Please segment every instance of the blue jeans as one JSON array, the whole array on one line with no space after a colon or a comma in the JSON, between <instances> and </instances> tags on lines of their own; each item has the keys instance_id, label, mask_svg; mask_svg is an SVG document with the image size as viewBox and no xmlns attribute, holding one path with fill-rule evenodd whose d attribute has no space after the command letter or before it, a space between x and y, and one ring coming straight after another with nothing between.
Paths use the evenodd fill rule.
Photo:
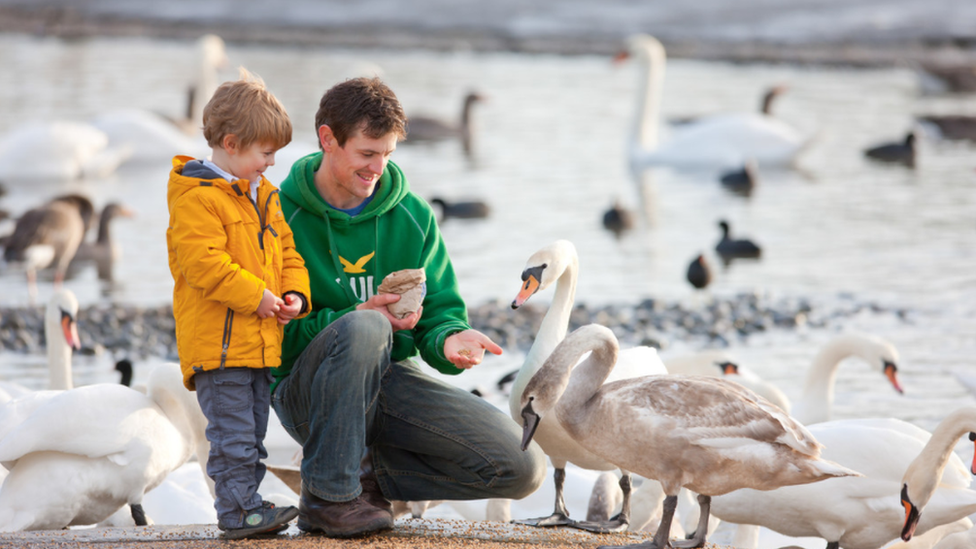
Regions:
<instances>
[{"instance_id":1,"label":"blue jeans","mask_svg":"<svg viewBox=\"0 0 976 549\"><path fill-rule=\"evenodd\" d=\"M234 367L195 373L194 378L198 400L208 423L206 435L211 444L206 473L215 481L215 506L219 525L225 528L240 528L246 512L262 506L262 498L257 491L265 475L266 467L260 460L268 457L263 441L266 435L269 415L271 374L269 368Z\"/></svg>"},{"instance_id":2,"label":"blue jeans","mask_svg":"<svg viewBox=\"0 0 976 549\"><path fill-rule=\"evenodd\" d=\"M546 473L544 452L534 443L526 452L520 451L521 427L492 405L475 396L424 373L411 361L391 362L392 330L388 320L376 311L357 311L346 314L322 330L298 358L289 376L278 384L271 402L286 431L303 446L304 455L301 470L304 488L319 498L334 502L349 501L361 493L358 471L365 447L369 446L380 489L388 499L409 501L502 498L519 499L537 490Z\"/></svg>"}]
</instances>

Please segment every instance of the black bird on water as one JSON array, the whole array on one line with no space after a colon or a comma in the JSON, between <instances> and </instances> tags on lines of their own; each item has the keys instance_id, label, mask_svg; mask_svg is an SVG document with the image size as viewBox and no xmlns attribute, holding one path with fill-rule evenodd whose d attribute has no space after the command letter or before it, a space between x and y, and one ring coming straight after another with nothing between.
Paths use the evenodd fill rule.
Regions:
<instances>
[{"instance_id":1,"label":"black bird on water","mask_svg":"<svg viewBox=\"0 0 976 549\"><path fill-rule=\"evenodd\" d=\"M686 276L689 283L697 289L704 289L711 283L712 277L711 269L703 254L699 254L689 265L687 271Z\"/></svg>"},{"instance_id":2,"label":"black bird on water","mask_svg":"<svg viewBox=\"0 0 976 549\"><path fill-rule=\"evenodd\" d=\"M634 213L626 208L617 200L612 207L604 213L602 221L604 227L612 232L619 238L623 232L633 229L635 224Z\"/></svg>"},{"instance_id":3,"label":"black bird on water","mask_svg":"<svg viewBox=\"0 0 976 549\"><path fill-rule=\"evenodd\" d=\"M718 223L722 231L722 237L715 247L716 252L720 255L726 264L730 263L732 259L739 258L759 258L761 255L761 248L749 239L732 239L730 236L730 227L727 221L722 220Z\"/></svg>"},{"instance_id":4,"label":"black bird on water","mask_svg":"<svg viewBox=\"0 0 976 549\"><path fill-rule=\"evenodd\" d=\"M481 201L461 201L452 203L440 198L432 198L429 203L436 204L441 210L441 215L442 219L451 218L449 217L465 219L486 218L490 213L490 207L485 203Z\"/></svg>"},{"instance_id":5,"label":"black bird on water","mask_svg":"<svg viewBox=\"0 0 976 549\"><path fill-rule=\"evenodd\" d=\"M888 143L879 145L865 150L864 153L870 159L882 162L901 164L911 168L915 168L916 156L916 137L914 132L909 132L902 143Z\"/></svg>"},{"instance_id":6,"label":"black bird on water","mask_svg":"<svg viewBox=\"0 0 976 549\"><path fill-rule=\"evenodd\" d=\"M731 192L744 196L750 196L758 181L758 172L756 164L754 160L750 160L745 163L741 169L726 172L720 175L720 182L722 186Z\"/></svg>"}]
</instances>

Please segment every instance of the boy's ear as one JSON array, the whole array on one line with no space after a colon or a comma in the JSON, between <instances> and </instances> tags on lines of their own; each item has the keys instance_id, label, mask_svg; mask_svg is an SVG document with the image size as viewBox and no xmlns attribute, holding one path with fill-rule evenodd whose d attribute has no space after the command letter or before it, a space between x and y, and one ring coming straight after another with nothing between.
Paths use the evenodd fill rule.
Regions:
<instances>
[{"instance_id":1,"label":"boy's ear","mask_svg":"<svg viewBox=\"0 0 976 549\"><path fill-rule=\"evenodd\" d=\"M337 142L331 129L328 125L324 124L318 127L318 136L320 145L324 152L332 152L333 148L337 146Z\"/></svg>"},{"instance_id":2,"label":"boy's ear","mask_svg":"<svg viewBox=\"0 0 976 549\"><path fill-rule=\"evenodd\" d=\"M228 134L224 136L221 142L222 148L230 154L236 153L238 148L239 144L238 138L233 134Z\"/></svg>"}]
</instances>

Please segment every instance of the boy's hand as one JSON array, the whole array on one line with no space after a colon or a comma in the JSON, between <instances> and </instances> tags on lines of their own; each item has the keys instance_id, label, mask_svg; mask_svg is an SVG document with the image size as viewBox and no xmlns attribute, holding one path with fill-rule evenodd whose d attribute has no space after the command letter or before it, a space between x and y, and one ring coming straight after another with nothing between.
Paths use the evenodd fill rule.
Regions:
<instances>
[{"instance_id":1,"label":"boy's hand","mask_svg":"<svg viewBox=\"0 0 976 549\"><path fill-rule=\"evenodd\" d=\"M450 335L444 342L444 355L450 362L459 368L468 369L481 362L485 351L498 355L502 354L502 349L483 333L470 329Z\"/></svg>"},{"instance_id":2,"label":"boy's hand","mask_svg":"<svg viewBox=\"0 0 976 549\"><path fill-rule=\"evenodd\" d=\"M281 299L276 296L269 290L265 289L262 299L257 309L256 313L261 319L269 318L276 315L284 303Z\"/></svg>"},{"instance_id":3,"label":"boy's hand","mask_svg":"<svg viewBox=\"0 0 976 549\"><path fill-rule=\"evenodd\" d=\"M390 321L393 331L406 330L413 329L422 316L423 307L421 307L415 312L401 319L390 313L387 306L392 303L399 301L401 296L397 294L387 293L375 295L365 302L361 303L356 306L356 310L375 310L381 313Z\"/></svg>"},{"instance_id":4,"label":"boy's hand","mask_svg":"<svg viewBox=\"0 0 976 549\"><path fill-rule=\"evenodd\" d=\"M301 310L302 306L302 300L293 294L284 295L284 301L277 313L277 319L280 324L285 325L291 320L297 317Z\"/></svg>"}]
</instances>

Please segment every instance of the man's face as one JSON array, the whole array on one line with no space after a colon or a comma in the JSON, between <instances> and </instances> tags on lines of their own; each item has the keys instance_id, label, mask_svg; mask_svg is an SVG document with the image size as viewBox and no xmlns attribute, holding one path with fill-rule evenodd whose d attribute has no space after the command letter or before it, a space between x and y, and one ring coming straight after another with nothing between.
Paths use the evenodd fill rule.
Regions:
<instances>
[{"instance_id":1,"label":"man's face","mask_svg":"<svg viewBox=\"0 0 976 549\"><path fill-rule=\"evenodd\" d=\"M346 142L342 148L329 131L327 136L323 136L323 148L329 156L329 167L331 183L327 199L334 207L345 208L355 207L371 195L390 158L396 147L397 137L394 132L376 139L363 135L362 130L357 130Z\"/></svg>"}]
</instances>

